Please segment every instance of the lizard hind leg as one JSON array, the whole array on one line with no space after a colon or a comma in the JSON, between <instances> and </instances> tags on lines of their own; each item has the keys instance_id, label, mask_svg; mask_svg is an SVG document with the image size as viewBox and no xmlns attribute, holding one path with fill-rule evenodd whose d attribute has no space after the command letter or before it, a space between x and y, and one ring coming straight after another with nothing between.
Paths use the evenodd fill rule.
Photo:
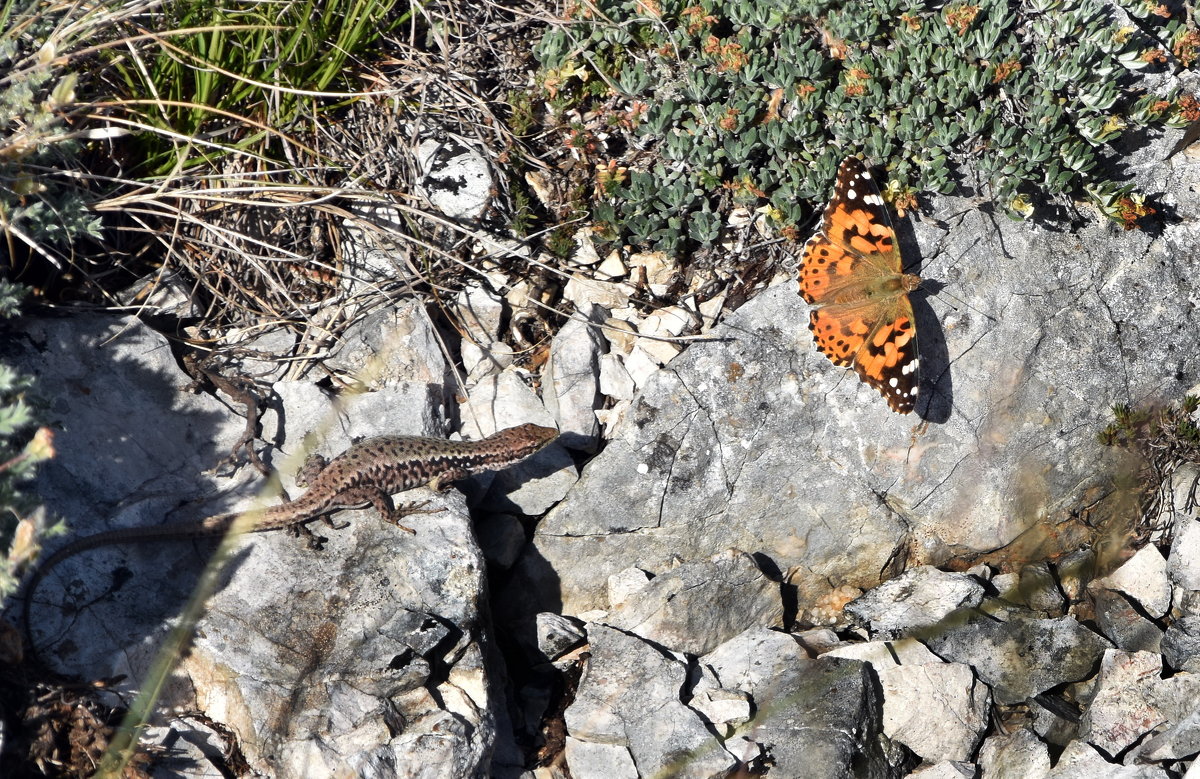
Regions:
<instances>
[{"instance_id":1,"label":"lizard hind leg","mask_svg":"<svg viewBox=\"0 0 1200 779\"><path fill-rule=\"evenodd\" d=\"M302 488L311 485L320 474L326 467L329 461L323 456L315 452L308 455L298 471L295 475L294 481L297 486Z\"/></svg>"},{"instance_id":2,"label":"lizard hind leg","mask_svg":"<svg viewBox=\"0 0 1200 779\"><path fill-rule=\"evenodd\" d=\"M422 508L430 501L422 501L403 503L397 506L393 502L391 496L384 490L365 487L361 487L343 491L339 496L344 503L370 503L377 511L382 519L411 534L415 534L415 530L399 522L406 516L419 513L436 513L445 509L426 509Z\"/></svg>"}]
</instances>

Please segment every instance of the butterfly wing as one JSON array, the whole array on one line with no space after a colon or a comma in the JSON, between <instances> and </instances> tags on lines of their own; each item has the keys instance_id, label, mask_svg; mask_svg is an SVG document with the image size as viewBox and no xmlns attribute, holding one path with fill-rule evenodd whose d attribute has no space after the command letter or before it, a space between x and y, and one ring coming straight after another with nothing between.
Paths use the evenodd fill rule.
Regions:
<instances>
[{"instance_id":1,"label":"butterfly wing","mask_svg":"<svg viewBox=\"0 0 1200 779\"><path fill-rule=\"evenodd\" d=\"M810 325L817 348L836 365L854 368L864 382L878 390L897 413L909 413L915 405L919 385L916 334L912 306L907 294L921 282L916 276L903 274L903 262L884 202L870 174L858 159L850 156L840 166L834 192L817 233L805 244L800 273L800 293L814 308L810 315Z\"/></svg>"}]
</instances>

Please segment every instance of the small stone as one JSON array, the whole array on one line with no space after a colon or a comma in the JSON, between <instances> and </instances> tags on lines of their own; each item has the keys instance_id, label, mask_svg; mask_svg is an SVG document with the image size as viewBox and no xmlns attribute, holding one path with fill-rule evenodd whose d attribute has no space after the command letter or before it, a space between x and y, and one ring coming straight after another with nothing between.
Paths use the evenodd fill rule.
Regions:
<instances>
[{"instance_id":1,"label":"small stone","mask_svg":"<svg viewBox=\"0 0 1200 779\"><path fill-rule=\"evenodd\" d=\"M978 762L986 779L1034 779L1047 776L1050 769L1050 760L1047 746L1033 732L1023 728L1008 735L995 735L986 739L980 752Z\"/></svg>"},{"instance_id":2,"label":"small stone","mask_svg":"<svg viewBox=\"0 0 1200 779\"><path fill-rule=\"evenodd\" d=\"M548 661L556 660L570 650L586 641L586 633L582 626L575 621L565 616L548 612L536 614L536 625L538 648Z\"/></svg>"},{"instance_id":3,"label":"small stone","mask_svg":"<svg viewBox=\"0 0 1200 779\"><path fill-rule=\"evenodd\" d=\"M1096 621L1103 634L1119 648L1128 651L1144 651L1159 652L1163 631L1156 625L1141 615L1124 594L1112 590L1101 589L1093 591Z\"/></svg>"},{"instance_id":4,"label":"small stone","mask_svg":"<svg viewBox=\"0 0 1200 779\"><path fill-rule=\"evenodd\" d=\"M990 694L986 686L976 680L970 668L962 664L937 662L923 665L901 665L877 671L884 695L883 726L885 735L902 743L926 761L967 760L973 755L987 728Z\"/></svg>"},{"instance_id":5,"label":"small stone","mask_svg":"<svg viewBox=\"0 0 1200 779\"><path fill-rule=\"evenodd\" d=\"M1053 617L1060 616L1064 613L1066 603L1057 581L1046 562L1025 565L1020 572L1020 590L1025 604L1031 609Z\"/></svg>"},{"instance_id":6,"label":"small stone","mask_svg":"<svg viewBox=\"0 0 1200 779\"><path fill-rule=\"evenodd\" d=\"M682 703L679 696L687 674L685 666L636 637L602 625L590 625L588 635L592 656L586 665L574 701L564 712L568 733L583 741L627 748L640 774L667 776L680 755L687 754L689 770L697 776L720 775L734 766L735 761L708 729L699 714Z\"/></svg>"},{"instance_id":7,"label":"small stone","mask_svg":"<svg viewBox=\"0 0 1200 779\"><path fill-rule=\"evenodd\" d=\"M491 190L493 186L491 170L485 157L476 150L465 145L453 137L448 136L443 140L428 138L419 143L416 156L420 175L417 187L418 193L426 198L434 208L452 219L474 222L481 217L492 199Z\"/></svg>"},{"instance_id":8,"label":"small stone","mask_svg":"<svg viewBox=\"0 0 1200 779\"><path fill-rule=\"evenodd\" d=\"M841 645L842 641L833 630L826 628L812 628L798 633L794 634L801 644L814 656L821 655Z\"/></svg>"},{"instance_id":9,"label":"small stone","mask_svg":"<svg viewBox=\"0 0 1200 779\"><path fill-rule=\"evenodd\" d=\"M1168 577L1166 560L1154 545L1147 544L1122 565L1110 574L1094 581L1088 588L1108 589L1122 592L1134 600L1153 618L1161 618L1169 609L1171 601L1171 585Z\"/></svg>"},{"instance_id":10,"label":"small stone","mask_svg":"<svg viewBox=\"0 0 1200 779\"><path fill-rule=\"evenodd\" d=\"M1190 591L1200 591L1200 521L1182 515L1176 526L1176 534L1167 564L1168 572L1171 582L1180 589Z\"/></svg>"},{"instance_id":11,"label":"small stone","mask_svg":"<svg viewBox=\"0 0 1200 779\"><path fill-rule=\"evenodd\" d=\"M1200 617L1189 616L1178 619L1167 628L1161 646L1164 661L1171 669L1188 671L1194 673L1200 672Z\"/></svg>"},{"instance_id":12,"label":"small stone","mask_svg":"<svg viewBox=\"0 0 1200 779\"><path fill-rule=\"evenodd\" d=\"M904 638L893 641L878 641L843 644L825 653L825 655L858 660L871 663L877 672L902 665L921 665L944 662L919 641L913 638Z\"/></svg>"},{"instance_id":13,"label":"small stone","mask_svg":"<svg viewBox=\"0 0 1200 779\"><path fill-rule=\"evenodd\" d=\"M1085 742L1076 740L1068 744L1060 756L1054 768L1048 775L1048 779L1094 779L1099 776L1108 779L1168 779L1168 773L1160 766L1142 765L1123 765L1111 763L1093 747Z\"/></svg>"},{"instance_id":14,"label":"small stone","mask_svg":"<svg viewBox=\"0 0 1200 779\"><path fill-rule=\"evenodd\" d=\"M964 574L944 572L932 566L919 566L875 588L845 607L847 613L876 633L893 634L907 633L916 629L938 625L951 613L960 608L978 606L984 597L984 588L977 580Z\"/></svg>"},{"instance_id":15,"label":"small stone","mask_svg":"<svg viewBox=\"0 0 1200 779\"><path fill-rule=\"evenodd\" d=\"M982 614L972 615L964 624L932 635L924 641L933 652L944 659L971 665L981 679L991 686L995 700L1000 704L1018 703L1056 686L1088 677L1104 650L1112 645L1071 618L1041 619L1028 612L1014 611L1001 618Z\"/></svg>"},{"instance_id":16,"label":"small stone","mask_svg":"<svg viewBox=\"0 0 1200 779\"><path fill-rule=\"evenodd\" d=\"M1116 755L1139 740L1147 733L1161 724L1178 722L1195 709L1195 702L1200 695L1200 678L1191 674L1181 673L1166 679L1161 678L1162 659L1157 653L1108 650L1104 654L1097 682L1096 692L1081 722L1080 737L1107 754Z\"/></svg>"},{"instance_id":17,"label":"small stone","mask_svg":"<svg viewBox=\"0 0 1200 779\"><path fill-rule=\"evenodd\" d=\"M1080 549L1064 557L1057 566L1057 573L1060 586L1068 601L1074 603L1081 601L1086 584L1092 580L1096 570L1096 555L1091 549Z\"/></svg>"},{"instance_id":18,"label":"small stone","mask_svg":"<svg viewBox=\"0 0 1200 779\"><path fill-rule=\"evenodd\" d=\"M628 748L622 745L587 742L568 735L565 742L565 758L572 779L639 779L640 775Z\"/></svg>"},{"instance_id":19,"label":"small stone","mask_svg":"<svg viewBox=\"0 0 1200 779\"><path fill-rule=\"evenodd\" d=\"M610 398L618 400L632 400L636 394L636 386L633 379L625 368L622 359L615 354L608 353L600 356L599 367L599 388L601 393Z\"/></svg>"},{"instance_id":20,"label":"small stone","mask_svg":"<svg viewBox=\"0 0 1200 779\"><path fill-rule=\"evenodd\" d=\"M687 563L660 574L642 589L628 595L622 604L611 607L608 619L610 625L631 632L676 651L699 655L709 651L749 626L777 627L782 625L783 607L780 585L763 574L751 556L738 550L728 550L705 561Z\"/></svg>"},{"instance_id":21,"label":"small stone","mask_svg":"<svg viewBox=\"0 0 1200 779\"><path fill-rule=\"evenodd\" d=\"M607 583L608 591L608 600L610 608L622 605L634 594L644 589L653 578L647 572L635 567L630 567L610 576Z\"/></svg>"},{"instance_id":22,"label":"small stone","mask_svg":"<svg viewBox=\"0 0 1200 779\"><path fill-rule=\"evenodd\" d=\"M727 736L733 729L751 720L753 708L749 694L743 691L717 688L704 690L696 694L689 703L691 707L701 713L708 722Z\"/></svg>"}]
</instances>

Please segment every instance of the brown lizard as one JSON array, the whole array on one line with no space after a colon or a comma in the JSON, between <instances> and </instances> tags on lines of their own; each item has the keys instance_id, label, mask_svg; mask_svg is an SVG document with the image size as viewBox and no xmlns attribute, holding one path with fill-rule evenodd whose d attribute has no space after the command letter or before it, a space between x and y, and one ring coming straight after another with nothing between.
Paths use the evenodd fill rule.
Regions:
<instances>
[{"instance_id":1,"label":"brown lizard","mask_svg":"<svg viewBox=\"0 0 1200 779\"><path fill-rule=\"evenodd\" d=\"M525 423L499 431L479 441L452 441L435 438L404 436L373 437L355 444L326 464L322 461L306 463L305 470L316 471L306 492L297 499L255 512L256 520L248 532L263 532L287 528L305 531L307 524L337 511L374 506L383 519L408 532L415 532L398 521L406 515L431 511L422 508L428 501L393 505L392 494L427 485L443 492L452 482L481 471L500 468L518 462L543 448L559 435L556 429ZM31 575L25 590L22 626L32 656L36 657L29 618L34 592L46 575L64 560L84 551L107 545L225 535L241 513L219 514L194 522L167 524L153 527L116 529L86 536L64 546L40 563Z\"/></svg>"}]
</instances>

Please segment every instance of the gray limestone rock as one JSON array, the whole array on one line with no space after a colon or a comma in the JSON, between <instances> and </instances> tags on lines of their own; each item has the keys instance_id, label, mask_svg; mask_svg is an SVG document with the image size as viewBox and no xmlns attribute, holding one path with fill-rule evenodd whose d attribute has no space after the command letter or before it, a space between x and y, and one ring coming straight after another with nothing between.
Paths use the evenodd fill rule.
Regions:
<instances>
[{"instance_id":1,"label":"gray limestone rock","mask_svg":"<svg viewBox=\"0 0 1200 779\"><path fill-rule=\"evenodd\" d=\"M574 701L565 713L567 728L572 737L584 742L619 746L628 749L639 771L645 776L682 774L697 777L722 777L736 762L705 725L701 717L681 701L680 695L686 676L686 668L639 638L602 625L589 625L588 630L591 656L582 675Z\"/></svg>"},{"instance_id":2,"label":"gray limestone rock","mask_svg":"<svg viewBox=\"0 0 1200 779\"><path fill-rule=\"evenodd\" d=\"M807 327L808 309L791 280L767 290L730 315L707 342L693 343L646 383L603 452L588 464L571 498L555 508L537 528L533 552L514 569L513 596L532 599L530 612L559 607L572 614L600 607L607 576L633 565L660 575L678 560L693 561L730 547L767 557L797 587L800 612L830 588L845 585L869 589L909 565L939 565L955 555L1002 549L1019 537L1044 547L1021 552L1024 559L1044 559L1085 546L1091 529L1078 522L1076 508L1092 494L1105 496L1118 455L1094 439L1097 405L1132 398L1181 396L1200 374L1200 332L1188 318L1195 282L1181 258L1195 257L1193 228L1178 223L1164 224L1162 236L1116 231L1097 220L1069 233L992 217L963 198L934 198L933 210L953 218L913 222L916 245L940 258L926 274L953 289L956 300L919 292L913 295L921 343L922 399L913 418L893 415L876 392L817 352ZM1138 179L1186 187L1182 165L1142 159ZM1116 495L1092 505L1091 520L1099 521L1120 511Z\"/></svg>"},{"instance_id":3,"label":"gray limestone rock","mask_svg":"<svg viewBox=\"0 0 1200 779\"><path fill-rule=\"evenodd\" d=\"M1159 652L1164 632L1151 621L1145 618L1123 593L1111 590L1099 589L1092 590L1095 607L1095 619L1102 633L1119 648L1126 651L1144 651Z\"/></svg>"},{"instance_id":4,"label":"gray limestone rock","mask_svg":"<svg viewBox=\"0 0 1200 779\"><path fill-rule=\"evenodd\" d=\"M965 574L944 572L929 566L922 566L909 570L866 593L845 607L846 612L875 633L886 635L897 635L937 625L957 609L979 606L986 590L976 578Z\"/></svg>"},{"instance_id":5,"label":"gray limestone rock","mask_svg":"<svg viewBox=\"0 0 1200 779\"><path fill-rule=\"evenodd\" d=\"M557 425L564 435L563 443L570 448L592 453L598 448L600 427L594 411L602 406L602 399L599 393L599 359L607 348L607 343L596 323L604 319L603 313L586 319L573 317L552 339L549 358L543 373L544 388L543 397L549 412L554 415Z\"/></svg>"},{"instance_id":6,"label":"gray limestone rock","mask_svg":"<svg viewBox=\"0 0 1200 779\"><path fill-rule=\"evenodd\" d=\"M565 742L565 761L570 770L571 779L641 779L629 749L625 746L614 744L595 743L581 740L569 735Z\"/></svg>"},{"instance_id":7,"label":"gray limestone rock","mask_svg":"<svg viewBox=\"0 0 1200 779\"><path fill-rule=\"evenodd\" d=\"M1161 678L1163 660L1157 653L1108 650L1104 654L1094 696L1081 722L1080 738L1110 755L1116 755L1141 739L1144 735L1165 723L1178 723L1196 709L1196 702L1200 697L1200 677L1183 672L1166 679Z\"/></svg>"},{"instance_id":8,"label":"gray limestone rock","mask_svg":"<svg viewBox=\"0 0 1200 779\"><path fill-rule=\"evenodd\" d=\"M737 550L728 550L707 561L684 564L653 579L643 588L627 596L622 604L612 608L604 622L673 650L697 655L705 653L749 627L782 627L783 605L779 585L763 574L750 556Z\"/></svg>"},{"instance_id":9,"label":"gray limestone rock","mask_svg":"<svg viewBox=\"0 0 1200 779\"><path fill-rule=\"evenodd\" d=\"M160 705L200 711L233 731L251 767L267 776L304 777L347 770L362 777L406 775L483 776L497 744L497 674L486 649L484 563L460 492L413 491L399 499L430 500L441 512L416 516L413 536L381 521L372 510L340 513L338 529L314 527L326 539L323 552L315 552L285 533L263 533L236 540L187 653L166 686ZM245 427L217 398L181 392L188 381L177 368L165 341L133 319L79 316L70 319L26 320L22 337L6 341L7 357L37 372L59 433L58 456L42 469L38 490L51 513L70 517L72 534L193 519L247 504L248 469L225 481L205 472L226 455ZM92 678L125 674L131 686L141 682L166 629L192 594L213 543L116 546L94 550L66 561L42 582L35 605L35 631L42 655L57 667ZM267 456L295 497L290 478L308 450L305 433L311 433L320 453L333 456L359 437L383 434L443 434L437 414L445 400L440 386L418 377L355 396L339 406L313 385L279 382L275 386L288 422L282 431L274 412L263 418L264 432L281 441L286 455Z\"/></svg>"},{"instance_id":10,"label":"gray limestone rock","mask_svg":"<svg viewBox=\"0 0 1200 779\"><path fill-rule=\"evenodd\" d=\"M992 687L993 697L1000 704L1018 703L1058 685L1090 676L1104 651L1110 644L1068 616L1056 619L1044 619L1014 610L1004 620L980 613L973 614L962 624L935 631L924 639L931 650L944 659L972 666L980 678Z\"/></svg>"},{"instance_id":11,"label":"gray limestone rock","mask_svg":"<svg viewBox=\"0 0 1200 779\"><path fill-rule=\"evenodd\" d=\"M883 732L890 738L902 743L927 762L966 761L974 755L988 725L991 697L987 686L977 681L969 666L956 663L932 663L921 665L902 665L877 671L884 697L883 712Z\"/></svg>"},{"instance_id":12,"label":"gray limestone rock","mask_svg":"<svg viewBox=\"0 0 1200 779\"><path fill-rule=\"evenodd\" d=\"M543 613L536 616L537 649L547 661L553 661L571 649L583 643L587 637L586 630L572 619L551 613Z\"/></svg>"},{"instance_id":13,"label":"gray limestone rock","mask_svg":"<svg viewBox=\"0 0 1200 779\"><path fill-rule=\"evenodd\" d=\"M1066 604L1064 596L1048 564L1043 562L1022 566L1019 578L1019 588L1023 601L1030 609L1051 617L1063 616Z\"/></svg>"},{"instance_id":14,"label":"gray limestone rock","mask_svg":"<svg viewBox=\"0 0 1200 779\"><path fill-rule=\"evenodd\" d=\"M771 772L790 777L844 777L860 771L868 775L883 775L890 769L875 724L880 721L882 702L875 691L875 682L867 664L838 658L809 659L803 647L789 634L755 627L728 641L700 659L700 664L710 670L722 689L740 690L752 695L756 711L752 719L737 731L744 739L759 744L775 760Z\"/></svg>"},{"instance_id":15,"label":"gray limestone rock","mask_svg":"<svg viewBox=\"0 0 1200 779\"><path fill-rule=\"evenodd\" d=\"M987 738L980 751L978 762L984 779L1042 779L1048 775L1051 765L1047 746L1032 732L1023 728L1006 735L994 735Z\"/></svg>"},{"instance_id":16,"label":"gray limestone rock","mask_svg":"<svg viewBox=\"0 0 1200 779\"><path fill-rule=\"evenodd\" d=\"M1167 574L1167 561L1153 544L1148 544L1139 550L1128 560L1107 576L1094 580L1088 587L1116 590L1128 596L1153 618L1162 618L1171 604L1171 584Z\"/></svg>"},{"instance_id":17,"label":"gray limestone rock","mask_svg":"<svg viewBox=\"0 0 1200 779\"><path fill-rule=\"evenodd\" d=\"M486 157L477 149L466 145L453 136L447 135L439 138L425 138L417 147L417 162L420 169L418 193L427 199L432 207L452 219L473 222L481 218L492 199L493 177Z\"/></svg>"},{"instance_id":18,"label":"gray limestone rock","mask_svg":"<svg viewBox=\"0 0 1200 779\"><path fill-rule=\"evenodd\" d=\"M1120 765L1108 761L1095 748L1083 741L1074 741L1067 745L1053 768L1048 775L1048 779L1096 779L1101 776L1105 779L1167 779L1170 775L1162 767L1146 765Z\"/></svg>"},{"instance_id":19,"label":"gray limestone rock","mask_svg":"<svg viewBox=\"0 0 1200 779\"><path fill-rule=\"evenodd\" d=\"M1167 628L1162 641L1162 653L1166 665L1175 670L1185 670L1193 673L1200 672L1200 617L1182 617L1174 622Z\"/></svg>"}]
</instances>

